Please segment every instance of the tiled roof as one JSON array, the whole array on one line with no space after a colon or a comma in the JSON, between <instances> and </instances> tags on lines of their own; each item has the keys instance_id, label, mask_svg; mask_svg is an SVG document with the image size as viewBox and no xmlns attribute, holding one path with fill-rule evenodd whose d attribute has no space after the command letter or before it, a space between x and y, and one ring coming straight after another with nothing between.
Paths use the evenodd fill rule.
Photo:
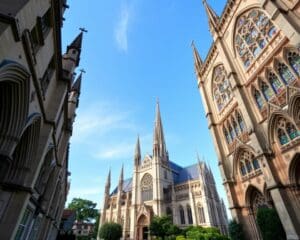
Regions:
<instances>
[{"instance_id":1,"label":"tiled roof","mask_svg":"<svg viewBox=\"0 0 300 240\"><path fill-rule=\"evenodd\" d=\"M191 180L199 179L198 165L196 164L190 165L192 166L184 167L184 168L171 161L169 163L173 173L173 176L174 184L180 184L186 182L186 181ZM127 178L129 179L124 180L123 185L123 192L128 192L132 191L132 178ZM117 194L118 190L118 187L117 187L111 192L110 196Z\"/></svg>"}]
</instances>

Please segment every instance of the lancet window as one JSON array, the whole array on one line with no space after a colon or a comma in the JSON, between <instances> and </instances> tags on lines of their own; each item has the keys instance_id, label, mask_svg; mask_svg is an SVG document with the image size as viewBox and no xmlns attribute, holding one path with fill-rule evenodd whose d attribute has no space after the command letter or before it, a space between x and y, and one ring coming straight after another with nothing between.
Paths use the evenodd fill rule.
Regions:
<instances>
[{"instance_id":1,"label":"lancet window","mask_svg":"<svg viewBox=\"0 0 300 240\"><path fill-rule=\"evenodd\" d=\"M235 138L245 132L245 125L243 119L238 111L236 111L223 126L223 133L227 144L229 144L233 142Z\"/></svg>"},{"instance_id":2,"label":"lancet window","mask_svg":"<svg viewBox=\"0 0 300 240\"><path fill-rule=\"evenodd\" d=\"M213 78L213 94L214 100L217 106L218 111L221 111L224 107L230 100L232 97L232 93L230 84L228 79L223 65L219 65L214 69Z\"/></svg>"},{"instance_id":3,"label":"lancet window","mask_svg":"<svg viewBox=\"0 0 300 240\"><path fill-rule=\"evenodd\" d=\"M153 179L151 175L149 174L145 174L142 179L141 184L142 199L143 203L144 201L148 201L153 199Z\"/></svg>"},{"instance_id":4,"label":"lancet window","mask_svg":"<svg viewBox=\"0 0 300 240\"><path fill-rule=\"evenodd\" d=\"M294 81L295 80L296 80L295 76L293 74L288 67L288 66L283 63L279 62L277 65L277 69L279 74L281 78L284 82L285 84L289 84L289 83Z\"/></svg>"},{"instance_id":5,"label":"lancet window","mask_svg":"<svg viewBox=\"0 0 300 240\"><path fill-rule=\"evenodd\" d=\"M274 25L268 17L261 11L257 9L251 9L246 12L237 19L235 37L234 39L235 43L235 47L238 54L242 61L245 68L247 68L260 53L262 49L264 49L267 44L273 37L277 31Z\"/></svg>"},{"instance_id":6,"label":"lancet window","mask_svg":"<svg viewBox=\"0 0 300 240\"><path fill-rule=\"evenodd\" d=\"M192 212L191 209L190 205L187 205L187 210L188 220L189 224L193 224Z\"/></svg>"},{"instance_id":7,"label":"lancet window","mask_svg":"<svg viewBox=\"0 0 300 240\"><path fill-rule=\"evenodd\" d=\"M256 89L255 88L253 95L257 105L260 110L263 106L264 104L264 101L262 97L260 92Z\"/></svg>"},{"instance_id":8,"label":"lancet window","mask_svg":"<svg viewBox=\"0 0 300 240\"><path fill-rule=\"evenodd\" d=\"M180 216L181 224L185 224L185 217L184 210L182 206L179 206L179 210Z\"/></svg>"},{"instance_id":9,"label":"lancet window","mask_svg":"<svg viewBox=\"0 0 300 240\"><path fill-rule=\"evenodd\" d=\"M248 175L254 172L259 169L260 169L260 164L258 159L256 158L255 158L254 154L248 151L243 151L239 156L239 165L240 173L243 177Z\"/></svg>"},{"instance_id":10,"label":"lancet window","mask_svg":"<svg viewBox=\"0 0 300 240\"><path fill-rule=\"evenodd\" d=\"M270 71L268 74L268 79L273 89L276 94L280 93L283 89L284 91L284 86L282 82L278 79L277 75Z\"/></svg>"},{"instance_id":11,"label":"lancet window","mask_svg":"<svg viewBox=\"0 0 300 240\"><path fill-rule=\"evenodd\" d=\"M300 76L300 58L299 54L296 51L290 50L287 53L287 59L289 63L289 64L298 76Z\"/></svg>"},{"instance_id":12,"label":"lancet window","mask_svg":"<svg viewBox=\"0 0 300 240\"><path fill-rule=\"evenodd\" d=\"M277 131L277 137L280 144L280 145L284 145L288 143L292 140L296 138L300 137L300 132L294 124L286 120L286 119L282 117L278 119L276 131Z\"/></svg>"},{"instance_id":13,"label":"lancet window","mask_svg":"<svg viewBox=\"0 0 300 240\"><path fill-rule=\"evenodd\" d=\"M263 81L262 81L260 85L261 90L264 96L267 101L273 97L274 96L274 92L273 91L269 85Z\"/></svg>"}]
</instances>

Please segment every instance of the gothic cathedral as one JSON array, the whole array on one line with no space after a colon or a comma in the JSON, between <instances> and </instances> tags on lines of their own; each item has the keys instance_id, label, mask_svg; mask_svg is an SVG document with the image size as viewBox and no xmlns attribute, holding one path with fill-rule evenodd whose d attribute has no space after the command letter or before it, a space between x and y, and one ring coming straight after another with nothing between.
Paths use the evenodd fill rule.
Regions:
<instances>
[{"instance_id":1,"label":"gothic cathedral","mask_svg":"<svg viewBox=\"0 0 300 240\"><path fill-rule=\"evenodd\" d=\"M195 164L187 167L182 167L171 161L166 147L159 107L157 102L153 141L153 155L146 155L142 162L139 138L137 140L134 157L134 166L132 178L123 180L123 166L120 175L118 186L110 192L110 188L111 174L109 173L106 184L102 211L101 213L100 226L106 222L117 222L121 224L123 228L123 238L140 240L147 239L148 229L151 219L155 215L161 216L164 215L170 215L174 223L180 227L186 227L191 225L212 226L218 227L222 233L227 234L227 217L225 207L216 190L215 182L211 171L204 162L199 162Z\"/></svg>"},{"instance_id":2,"label":"gothic cathedral","mask_svg":"<svg viewBox=\"0 0 300 240\"><path fill-rule=\"evenodd\" d=\"M201 59L194 45L193 46L195 68L198 86L206 113L208 126L211 131L219 160L219 164L231 211L233 218L243 225L248 240L262 239L261 233L256 224L256 213L261 208L272 208L276 210L282 223L287 239L300 239L300 233L300 77L300 2L296 0L229 0L220 18L204 0L204 6L208 15L210 31L214 41L205 60Z\"/></svg>"}]
</instances>

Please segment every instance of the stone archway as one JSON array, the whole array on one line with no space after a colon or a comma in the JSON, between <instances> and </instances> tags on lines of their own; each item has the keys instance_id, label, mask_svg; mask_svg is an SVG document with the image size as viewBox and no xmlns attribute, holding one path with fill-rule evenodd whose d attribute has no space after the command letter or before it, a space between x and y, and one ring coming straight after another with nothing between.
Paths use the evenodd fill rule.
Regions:
<instances>
[{"instance_id":1,"label":"stone archway","mask_svg":"<svg viewBox=\"0 0 300 240\"><path fill-rule=\"evenodd\" d=\"M139 240L147 240L149 236L149 231L148 227L150 223L149 224L149 220L143 213L138 219L137 224L136 239Z\"/></svg>"}]
</instances>

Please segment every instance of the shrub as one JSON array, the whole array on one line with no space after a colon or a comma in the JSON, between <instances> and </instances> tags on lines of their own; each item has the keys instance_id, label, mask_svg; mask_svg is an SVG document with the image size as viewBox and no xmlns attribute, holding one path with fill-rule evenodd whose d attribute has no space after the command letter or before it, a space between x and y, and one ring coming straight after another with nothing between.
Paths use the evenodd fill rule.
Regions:
<instances>
[{"instance_id":1,"label":"shrub","mask_svg":"<svg viewBox=\"0 0 300 240\"><path fill-rule=\"evenodd\" d=\"M256 220L261 232L263 240L274 240L272 239L282 240L286 239L284 230L278 215L275 209L271 208L259 208L257 212L257 218Z\"/></svg>"},{"instance_id":2,"label":"shrub","mask_svg":"<svg viewBox=\"0 0 300 240\"><path fill-rule=\"evenodd\" d=\"M243 226L235 221L237 220L232 220L231 222L230 220L229 227L229 235L231 239L232 240L244 240L244 235L242 227Z\"/></svg>"},{"instance_id":3,"label":"shrub","mask_svg":"<svg viewBox=\"0 0 300 240\"><path fill-rule=\"evenodd\" d=\"M119 240L121 238L122 234L122 228L120 224L114 223L106 223L102 225L100 229L100 232L99 236L105 240Z\"/></svg>"}]
</instances>

